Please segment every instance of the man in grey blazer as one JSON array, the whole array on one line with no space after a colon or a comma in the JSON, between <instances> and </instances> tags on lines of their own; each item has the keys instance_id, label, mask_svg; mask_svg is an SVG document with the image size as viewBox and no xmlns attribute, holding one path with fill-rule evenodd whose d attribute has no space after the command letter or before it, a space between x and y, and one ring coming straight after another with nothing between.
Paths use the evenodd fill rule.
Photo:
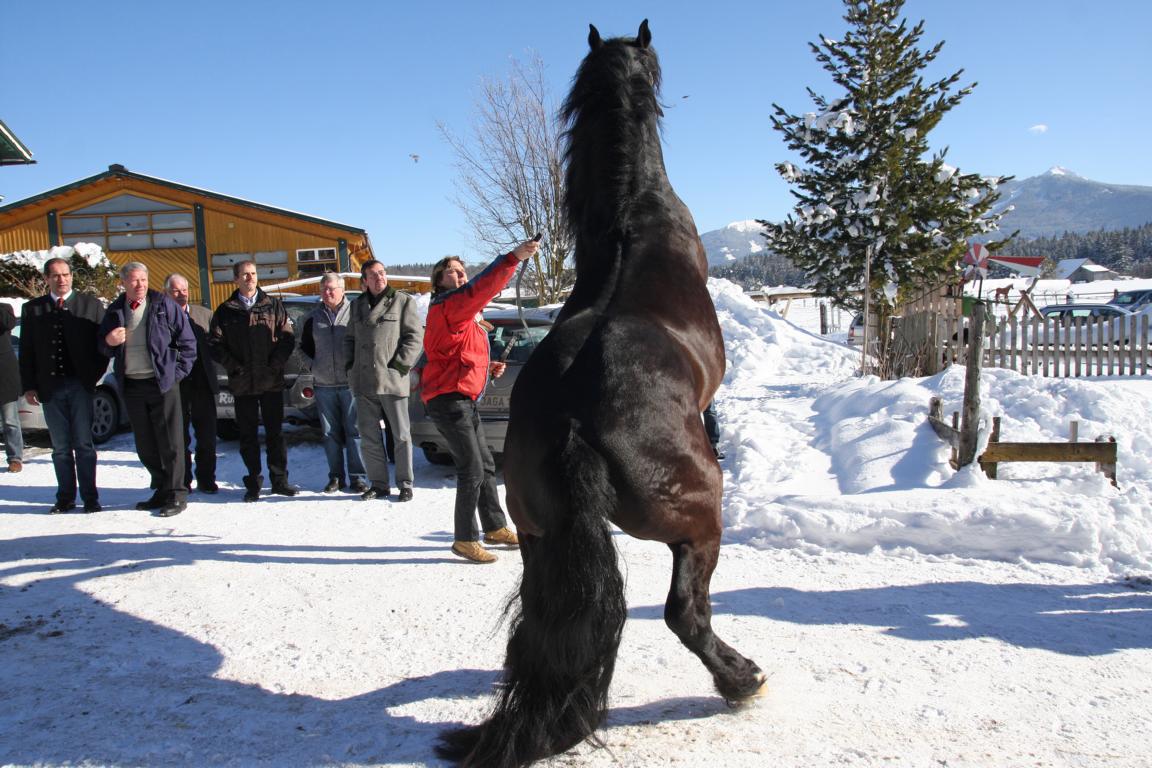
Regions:
<instances>
[{"instance_id":1,"label":"man in grey blazer","mask_svg":"<svg viewBox=\"0 0 1152 768\"><path fill-rule=\"evenodd\" d=\"M352 304L344 341L345 363L348 367L348 383L355 398L361 453L370 486L360 497L365 500L385 498L390 494L388 464L381 418L387 418L392 429L395 446L395 478L401 503L412 499L413 457L408 413L409 371L417 361L422 349L423 333L414 298L389 286L385 266L378 261L370 259L361 268L363 292Z\"/></svg>"}]
</instances>

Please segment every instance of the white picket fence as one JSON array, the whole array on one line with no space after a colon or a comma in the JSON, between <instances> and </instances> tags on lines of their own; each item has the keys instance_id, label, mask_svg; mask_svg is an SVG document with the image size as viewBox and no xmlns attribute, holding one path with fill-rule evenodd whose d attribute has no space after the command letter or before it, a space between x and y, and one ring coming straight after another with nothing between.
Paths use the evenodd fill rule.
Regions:
<instances>
[{"instance_id":1,"label":"white picket fence","mask_svg":"<svg viewBox=\"0 0 1152 768\"><path fill-rule=\"evenodd\" d=\"M1152 372L1152 338L1149 315L1143 314L1112 319L1078 318L1066 323L1052 317L1046 320L1032 316L1024 318L1010 317L989 321L983 347L983 365L1014 370L1026 375L1053 377L1144 376ZM965 321L957 318L940 318L945 327L941 336L945 341L945 356L961 363L967 359Z\"/></svg>"}]
</instances>

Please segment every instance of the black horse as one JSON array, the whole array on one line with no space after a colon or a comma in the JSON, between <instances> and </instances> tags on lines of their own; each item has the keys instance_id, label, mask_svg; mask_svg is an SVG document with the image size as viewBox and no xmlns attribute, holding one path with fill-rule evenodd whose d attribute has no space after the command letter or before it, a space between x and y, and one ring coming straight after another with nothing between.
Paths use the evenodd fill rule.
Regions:
<instances>
[{"instance_id":1,"label":"black horse","mask_svg":"<svg viewBox=\"0 0 1152 768\"><path fill-rule=\"evenodd\" d=\"M513 391L504 465L508 508L519 530L524 570L506 657L504 678L494 714L481 725L446 733L438 751L444 757L475 766L516 766L559 753L590 737L601 723L627 609L610 523L635 537L667 543L673 555L672 582L665 609L665 623L707 666L722 697L735 704L759 693L765 678L758 667L712 634L709 585L720 547L722 476L699 416L714 394L724 370L724 349L715 309L706 288L706 259L693 219L667 180L660 143L659 68L646 19L635 38L602 39L594 26L589 33L590 52L580 66L561 115L567 122L566 212L575 240L576 284L554 326L519 375Z\"/></svg>"}]
</instances>

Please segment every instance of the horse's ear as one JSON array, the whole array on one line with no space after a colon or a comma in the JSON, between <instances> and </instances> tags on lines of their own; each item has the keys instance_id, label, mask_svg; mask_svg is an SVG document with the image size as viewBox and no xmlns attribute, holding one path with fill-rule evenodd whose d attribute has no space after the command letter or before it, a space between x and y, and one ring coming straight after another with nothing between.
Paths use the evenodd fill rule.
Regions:
<instances>
[{"instance_id":1,"label":"horse's ear","mask_svg":"<svg viewBox=\"0 0 1152 768\"><path fill-rule=\"evenodd\" d=\"M589 46L591 50L595 50L602 46L602 40L598 31L594 25L589 24L589 30L590 28L588 39Z\"/></svg>"},{"instance_id":2,"label":"horse's ear","mask_svg":"<svg viewBox=\"0 0 1152 768\"><path fill-rule=\"evenodd\" d=\"M647 49L651 42L651 34L648 25L648 20L644 19L641 24L636 38L638 46L643 49Z\"/></svg>"}]
</instances>

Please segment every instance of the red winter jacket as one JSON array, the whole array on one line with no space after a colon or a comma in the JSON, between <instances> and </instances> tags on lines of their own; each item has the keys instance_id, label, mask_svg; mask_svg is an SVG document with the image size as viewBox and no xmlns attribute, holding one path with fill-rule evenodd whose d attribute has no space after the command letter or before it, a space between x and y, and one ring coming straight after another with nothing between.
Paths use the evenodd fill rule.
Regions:
<instances>
[{"instance_id":1,"label":"red winter jacket","mask_svg":"<svg viewBox=\"0 0 1152 768\"><path fill-rule=\"evenodd\" d=\"M436 396L456 392L463 394L474 400L480 396L487 382L490 344L487 333L476 321L476 316L508 283L520 262L511 252L499 257L460 288L440 294L431 300L427 316L424 337L426 360L421 376L421 399L426 403Z\"/></svg>"}]
</instances>

